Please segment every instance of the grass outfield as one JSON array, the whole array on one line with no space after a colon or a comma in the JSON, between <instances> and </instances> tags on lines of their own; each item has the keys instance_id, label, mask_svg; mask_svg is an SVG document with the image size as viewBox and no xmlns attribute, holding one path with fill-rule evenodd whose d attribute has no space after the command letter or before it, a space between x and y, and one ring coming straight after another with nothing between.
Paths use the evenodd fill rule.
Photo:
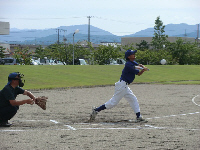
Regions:
<instances>
[{"instance_id":1,"label":"grass outfield","mask_svg":"<svg viewBox=\"0 0 200 150\"><path fill-rule=\"evenodd\" d=\"M84 66L56 65L47 65L33 66L35 65L28 66L24 66L16 65L18 66L0 65L0 90L6 85L9 73L14 72L20 72L24 74L26 82L24 88L25 89L45 89L60 88L75 87L88 86L109 85L114 85L115 82L119 80L122 70L124 66L122 65L88 65ZM147 66L150 70L146 72L141 76L137 76L133 83L141 83L164 84L200 84L200 65L151 65Z\"/></svg>"}]
</instances>

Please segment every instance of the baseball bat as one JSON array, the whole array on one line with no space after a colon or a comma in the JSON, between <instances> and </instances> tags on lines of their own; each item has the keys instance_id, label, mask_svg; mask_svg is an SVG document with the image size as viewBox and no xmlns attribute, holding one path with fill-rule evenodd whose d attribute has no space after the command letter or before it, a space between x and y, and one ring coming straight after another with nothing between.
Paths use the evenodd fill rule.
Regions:
<instances>
[{"instance_id":1,"label":"baseball bat","mask_svg":"<svg viewBox=\"0 0 200 150\"><path fill-rule=\"evenodd\" d=\"M144 68L139 66L135 66L136 69L143 70ZM145 71L147 71L151 70L147 68L147 70Z\"/></svg>"}]
</instances>

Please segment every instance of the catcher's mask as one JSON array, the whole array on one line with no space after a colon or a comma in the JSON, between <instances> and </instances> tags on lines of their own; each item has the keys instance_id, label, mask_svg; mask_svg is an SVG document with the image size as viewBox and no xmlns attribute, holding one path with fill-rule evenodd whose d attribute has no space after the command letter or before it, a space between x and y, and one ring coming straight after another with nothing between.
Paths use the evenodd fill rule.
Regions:
<instances>
[{"instance_id":1,"label":"catcher's mask","mask_svg":"<svg viewBox=\"0 0 200 150\"><path fill-rule=\"evenodd\" d=\"M24 75L18 72L13 72L15 73L10 73L8 77L8 81L7 85L11 83L12 80L19 80L19 87L23 87L25 82L25 80L22 81L22 79L24 76ZM19 78L16 78L17 77Z\"/></svg>"}]
</instances>

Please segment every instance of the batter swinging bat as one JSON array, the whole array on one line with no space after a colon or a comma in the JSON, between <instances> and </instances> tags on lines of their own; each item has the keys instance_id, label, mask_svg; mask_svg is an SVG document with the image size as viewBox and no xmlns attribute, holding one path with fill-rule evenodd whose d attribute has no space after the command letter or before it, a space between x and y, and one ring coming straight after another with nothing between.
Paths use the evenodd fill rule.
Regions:
<instances>
[{"instance_id":1,"label":"batter swinging bat","mask_svg":"<svg viewBox=\"0 0 200 150\"><path fill-rule=\"evenodd\" d=\"M139 66L135 66L136 69L143 70L144 68ZM148 67L146 71L149 71Z\"/></svg>"}]
</instances>

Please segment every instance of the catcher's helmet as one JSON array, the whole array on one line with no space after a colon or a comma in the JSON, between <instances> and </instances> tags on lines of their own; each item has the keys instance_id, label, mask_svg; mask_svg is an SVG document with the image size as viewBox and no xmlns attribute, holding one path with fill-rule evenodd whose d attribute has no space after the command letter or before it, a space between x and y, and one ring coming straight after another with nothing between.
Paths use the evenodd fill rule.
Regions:
<instances>
[{"instance_id":1,"label":"catcher's helmet","mask_svg":"<svg viewBox=\"0 0 200 150\"><path fill-rule=\"evenodd\" d=\"M24 75L18 72L12 72L14 73L10 73L8 77L8 81L7 85L10 84L12 80L19 80L19 87L23 87L24 85L23 81L22 83L22 77L23 79ZM20 78L15 78L18 77ZM24 81L25 83L25 80Z\"/></svg>"},{"instance_id":2,"label":"catcher's helmet","mask_svg":"<svg viewBox=\"0 0 200 150\"><path fill-rule=\"evenodd\" d=\"M126 51L125 54L125 58L128 59L128 56L135 54L137 51L138 50L132 50L130 49Z\"/></svg>"}]
</instances>

